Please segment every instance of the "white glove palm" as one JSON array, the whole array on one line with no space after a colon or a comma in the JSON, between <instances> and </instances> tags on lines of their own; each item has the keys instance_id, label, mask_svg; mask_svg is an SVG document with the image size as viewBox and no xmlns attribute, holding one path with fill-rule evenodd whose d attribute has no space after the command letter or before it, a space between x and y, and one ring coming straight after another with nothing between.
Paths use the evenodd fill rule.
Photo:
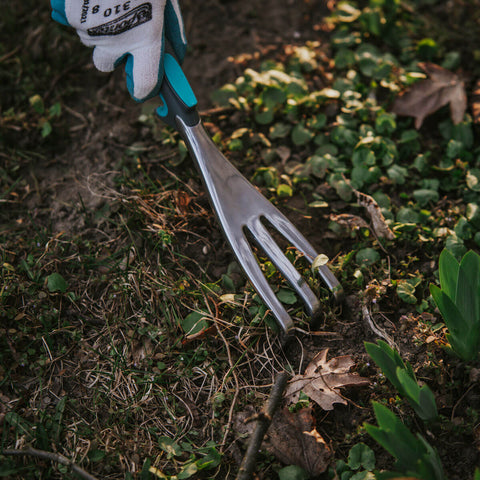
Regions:
<instances>
[{"instance_id":1,"label":"white glove palm","mask_svg":"<svg viewBox=\"0 0 480 480\"><path fill-rule=\"evenodd\" d=\"M122 0L51 0L52 18L60 23L74 27L83 43L94 48L93 57L94 64L100 71L109 72L122 62L126 61L127 86L132 97L138 101L142 101L157 94L163 77L163 58L165 39L169 41L178 59L183 62L186 49L186 39L178 0Z\"/></svg>"}]
</instances>

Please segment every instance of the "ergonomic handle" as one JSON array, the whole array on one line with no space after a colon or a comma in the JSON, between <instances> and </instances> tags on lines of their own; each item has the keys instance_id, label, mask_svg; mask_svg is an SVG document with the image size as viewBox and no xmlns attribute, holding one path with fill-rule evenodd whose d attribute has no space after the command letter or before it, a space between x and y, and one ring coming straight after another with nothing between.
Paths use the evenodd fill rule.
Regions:
<instances>
[{"instance_id":1,"label":"ergonomic handle","mask_svg":"<svg viewBox=\"0 0 480 480\"><path fill-rule=\"evenodd\" d=\"M161 86L159 96L164 104L156 110L157 115L167 124L173 128L178 129L176 118L181 118L184 123L189 126L193 126L198 124L200 120L196 107L197 105L197 100L193 91L184 73L179 64L172 55L167 53L164 58L164 78Z\"/></svg>"}]
</instances>

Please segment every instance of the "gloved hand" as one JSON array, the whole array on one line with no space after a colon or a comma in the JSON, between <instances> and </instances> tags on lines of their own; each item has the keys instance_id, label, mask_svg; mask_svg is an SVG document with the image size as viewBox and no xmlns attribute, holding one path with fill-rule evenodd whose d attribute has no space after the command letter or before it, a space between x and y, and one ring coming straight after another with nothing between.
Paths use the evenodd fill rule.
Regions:
<instances>
[{"instance_id":1,"label":"gloved hand","mask_svg":"<svg viewBox=\"0 0 480 480\"><path fill-rule=\"evenodd\" d=\"M157 94L163 78L163 58L165 39L169 41L178 60L182 63L186 49L186 38L178 0L51 0L52 18L60 23L74 27L83 43L94 48L93 61L98 70L108 73L125 60L125 69L127 76L127 87L132 97L138 101L143 101Z\"/></svg>"}]
</instances>

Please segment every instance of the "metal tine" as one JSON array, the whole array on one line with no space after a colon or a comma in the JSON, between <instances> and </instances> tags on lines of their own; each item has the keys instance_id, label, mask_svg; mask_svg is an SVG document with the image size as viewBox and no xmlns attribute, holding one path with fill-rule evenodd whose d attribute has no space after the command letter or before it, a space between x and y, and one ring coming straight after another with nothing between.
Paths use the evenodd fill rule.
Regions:
<instances>
[{"instance_id":1,"label":"metal tine","mask_svg":"<svg viewBox=\"0 0 480 480\"><path fill-rule=\"evenodd\" d=\"M254 254L244 233L241 231L235 237L231 244L236 254L237 258L249 280L252 284L254 288L271 311L277 320L286 335L294 328L293 321L282 304L277 298L255 258Z\"/></svg>"},{"instance_id":2,"label":"metal tine","mask_svg":"<svg viewBox=\"0 0 480 480\"><path fill-rule=\"evenodd\" d=\"M320 307L320 302L308 285L304 277L302 277L298 271L287 258L272 236L265 227L262 222L262 217L257 217L255 221L250 223L247 227L256 242L260 246L291 285L301 297L306 305L310 315L314 316Z\"/></svg>"},{"instance_id":3,"label":"metal tine","mask_svg":"<svg viewBox=\"0 0 480 480\"><path fill-rule=\"evenodd\" d=\"M313 263L318 254L309 242L299 231L278 209L268 202L268 205L264 204L265 211L264 216L271 226L282 234L286 240L292 244L301 252L302 252L309 262ZM329 268L325 265L318 267L319 273L326 285L338 301L343 297L343 288Z\"/></svg>"}]
</instances>

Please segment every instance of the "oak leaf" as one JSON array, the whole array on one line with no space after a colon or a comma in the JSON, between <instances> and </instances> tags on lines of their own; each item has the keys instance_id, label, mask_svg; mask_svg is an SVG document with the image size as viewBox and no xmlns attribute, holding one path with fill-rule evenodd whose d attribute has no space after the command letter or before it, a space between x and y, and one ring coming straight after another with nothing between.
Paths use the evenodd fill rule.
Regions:
<instances>
[{"instance_id":1,"label":"oak leaf","mask_svg":"<svg viewBox=\"0 0 480 480\"><path fill-rule=\"evenodd\" d=\"M411 116L415 118L415 126L418 130L422 125L425 118L447 104L449 104L451 117L453 123L458 124L463 120L465 112L467 108L467 100L464 79L459 75L430 62L418 64L429 78L416 83L406 92L397 98L394 103L392 108L392 112L404 116Z\"/></svg>"},{"instance_id":2,"label":"oak leaf","mask_svg":"<svg viewBox=\"0 0 480 480\"><path fill-rule=\"evenodd\" d=\"M285 397L288 403L294 403L298 401L300 396L301 391L325 410L332 410L335 403L346 404L348 403L340 393L340 388L351 386L364 386L371 382L367 379L359 376L358 374L349 372L354 363L353 359L349 356L341 356L330 359L327 363L327 359L328 347L318 353L307 366L304 375L295 375L290 381L285 391Z\"/></svg>"}]
</instances>

